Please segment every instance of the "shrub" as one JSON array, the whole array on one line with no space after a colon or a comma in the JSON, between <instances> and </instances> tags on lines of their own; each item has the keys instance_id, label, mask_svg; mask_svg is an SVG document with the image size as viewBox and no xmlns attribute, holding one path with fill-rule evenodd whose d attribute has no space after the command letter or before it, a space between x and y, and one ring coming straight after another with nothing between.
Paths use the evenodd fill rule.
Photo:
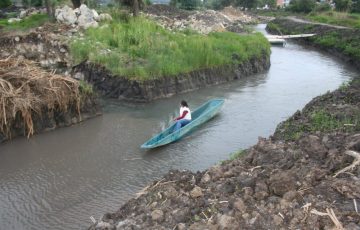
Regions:
<instances>
[{"instance_id":1,"label":"shrub","mask_svg":"<svg viewBox=\"0 0 360 230\"><path fill-rule=\"evenodd\" d=\"M11 4L11 0L1 0L0 3L0 8L5 8L11 6L12 2Z\"/></svg>"},{"instance_id":2,"label":"shrub","mask_svg":"<svg viewBox=\"0 0 360 230\"><path fill-rule=\"evenodd\" d=\"M199 0L171 0L170 3L173 6L175 6L182 9L188 10L192 10L196 9L201 5L201 1Z\"/></svg>"},{"instance_id":3,"label":"shrub","mask_svg":"<svg viewBox=\"0 0 360 230\"><path fill-rule=\"evenodd\" d=\"M315 0L292 0L288 8L290 11L297 12L302 12L307 13L311 12L314 8L316 3L315 4Z\"/></svg>"},{"instance_id":4,"label":"shrub","mask_svg":"<svg viewBox=\"0 0 360 230\"><path fill-rule=\"evenodd\" d=\"M353 2L351 6L351 12L356 13L360 13L360 0L353 0Z\"/></svg>"},{"instance_id":5,"label":"shrub","mask_svg":"<svg viewBox=\"0 0 360 230\"><path fill-rule=\"evenodd\" d=\"M348 11L350 9L352 2L351 0L333 0L333 1L335 4L335 9L338 11Z\"/></svg>"},{"instance_id":6,"label":"shrub","mask_svg":"<svg viewBox=\"0 0 360 230\"><path fill-rule=\"evenodd\" d=\"M325 2L317 4L316 5L314 9L315 12L323 12L330 11L332 9L330 4Z\"/></svg>"}]
</instances>

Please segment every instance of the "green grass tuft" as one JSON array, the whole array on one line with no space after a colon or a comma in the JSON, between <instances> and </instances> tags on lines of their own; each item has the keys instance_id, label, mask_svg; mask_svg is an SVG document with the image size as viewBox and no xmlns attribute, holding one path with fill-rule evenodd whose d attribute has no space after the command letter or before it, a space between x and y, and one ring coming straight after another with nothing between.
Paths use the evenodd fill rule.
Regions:
<instances>
[{"instance_id":1,"label":"green grass tuft","mask_svg":"<svg viewBox=\"0 0 360 230\"><path fill-rule=\"evenodd\" d=\"M5 31L14 30L26 30L32 28L34 28L40 26L51 19L45 14L35 14L26 18L19 22L9 23L8 24L8 19L0 19L0 29L7 30Z\"/></svg>"},{"instance_id":2,"label":"green grass tuft","mask_svg":"<svg viewBox=\"0 0 360 230\"><path fill-rule=\"evenodd\" d=\"M354 28L360 29L360 14L356 13L352 13L352 14L348 13L331 11L320 13L309 14L306 18L312 21L317 22L330 24L349 27Z\"/></svg>"},{"instance_id":3,"label":"green grass tuft","mask_svg":"<svg viewBox=\"0 0 360 230\"><path fill-rule=\"evenodd\" d=\"M101 64L117 75L139 80L152 79L167 76L171 76L199 69L228 65L236 65L252 58L270 54L270 46L264 36L259 33L241 36L237 34L229 32L219 33L212 33L207 36L199 34L193 31L189 30L182 32L173 32L164 29L152 21L141 17L137 18L129 18L122 16L118 16L119 21L115 20L98 28L91 28L86 31L84 38L77 39L71 43L70 49L75 62L80 62L87 59L95 63ZM237 58L233 58L235 53Z\"/></svg>"},{"instance_id":4,"label":"green grass tuft","mask_svg":"<svg viewBox=\"0 0 360 230\"><path fill-rule=\"evenodd\" d=\"M243 156L246 152L245 150L240 150L231 154L229 160L232 161L239 158Z\"/></svg>"}]
</instances>

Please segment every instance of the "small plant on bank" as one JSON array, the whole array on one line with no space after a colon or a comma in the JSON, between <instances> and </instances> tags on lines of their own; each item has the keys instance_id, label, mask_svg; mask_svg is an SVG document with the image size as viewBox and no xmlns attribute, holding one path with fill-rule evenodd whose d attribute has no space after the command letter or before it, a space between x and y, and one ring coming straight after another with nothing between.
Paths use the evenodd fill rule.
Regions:
<instances>
[{"instance_id":1,"label":"small plant on bank","mask_svg":"<svg viewBox=\"0 0 360 230\"><path fill-rule=\"evenodd\" d=\"M245 150L240 150L231 154L229 160L232 161L239 158L243 156L246 152Z\"/></svg>"},{"instance_id":2,"label":"small plant on bank","mask_svg":"<svg viewBox=\"0 0 360 230\"><path fill-rule=\"evenodd\" d=\"M80 80L79 83L79 91L83 94L88 95L92 95L94 93L93 88L93 86L85 81L84 80Z\"/></svg>"}]
</instances>

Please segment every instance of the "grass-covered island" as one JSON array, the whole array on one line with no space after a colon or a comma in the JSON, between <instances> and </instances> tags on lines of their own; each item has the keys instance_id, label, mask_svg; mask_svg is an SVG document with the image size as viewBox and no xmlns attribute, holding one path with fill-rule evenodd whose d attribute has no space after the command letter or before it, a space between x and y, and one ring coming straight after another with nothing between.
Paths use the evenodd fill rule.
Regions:
<instances>
[{"instance_id":1,"label":"grass-covered island","mask_svg":"<svg viewBox=\"0 0 360 230\"><path fill-rule=\"evenodd\" d=\"M91 28L86 31L84 36L73 41L70 46L70 51L76 63L82 63L85 59L89 61L79 67L85 74L85 79L94 84L94 86L105 94L114 97L132 100L145 101L203 87L209 85L224 82L267 69L269 67L270 45L263 35L256 33L241 35L230 32L215 32L205 35L190 30L180 31L171 31L163 28L149 19L142 17L132 18L115 16L115 20L96 28ZM108 81L104 87L103 81L97 82L99 78L103 79L104 75ZM129 92L127 87L136 88L135 92ZM99 66L105 67L104 71L99 71Z\"/></svg>"}]
</instances>

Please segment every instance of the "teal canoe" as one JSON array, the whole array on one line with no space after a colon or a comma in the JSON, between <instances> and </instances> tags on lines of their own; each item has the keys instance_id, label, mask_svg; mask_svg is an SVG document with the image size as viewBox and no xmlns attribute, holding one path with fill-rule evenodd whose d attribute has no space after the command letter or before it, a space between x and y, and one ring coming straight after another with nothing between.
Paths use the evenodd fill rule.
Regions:
<instances>
[{"instance_id":1,"label":"teal canoe","mask_svg":"<svg viewBox=\"0 0 360 230\"><path fill-rule=\"evenodd\" d=\"M204 123L213 117L218 113L224 102L224 99L212 99L207 102L199 107L191 113L192 118L191 122L175 132L171 132L174 130L175 123L143 144L140 148L153 148L165 145L178 140L187 134L195 128Z\"/></svg>"}]
</instances>

